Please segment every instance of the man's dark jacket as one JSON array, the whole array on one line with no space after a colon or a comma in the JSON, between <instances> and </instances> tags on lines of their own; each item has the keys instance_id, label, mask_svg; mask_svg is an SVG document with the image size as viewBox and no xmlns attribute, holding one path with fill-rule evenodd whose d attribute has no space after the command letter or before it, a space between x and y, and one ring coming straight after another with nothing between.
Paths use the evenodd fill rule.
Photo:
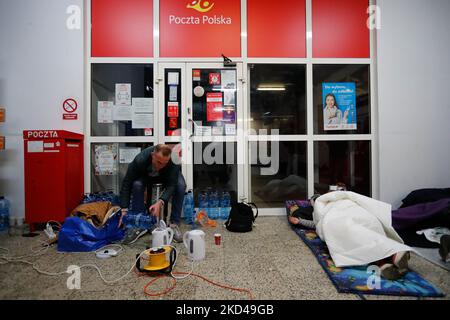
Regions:
<instances>
[{"instance_id":1,"label":"man's dark jacket","mask_svg":"<svg viewBox=\"0 0 450 320\"><path fill-rule=\"evenodd\" d=\"M143 179L147 186L151 188L151 184L158 183L162 183L166 189L160 197L166 205L173 194L177 185L180 166L176 165L170 160L166 166L158 172L157 177L149 176L153 173L152 164L152 153L155 147L150 147L145 149L135 157L135 159L129 164L127 172L121 186L120 195L120 204L122 208L128 208L130 204L130 197L133 182L139 179ZM150 188L147 192L151 192Z\"/></svg>"}]
</instances>

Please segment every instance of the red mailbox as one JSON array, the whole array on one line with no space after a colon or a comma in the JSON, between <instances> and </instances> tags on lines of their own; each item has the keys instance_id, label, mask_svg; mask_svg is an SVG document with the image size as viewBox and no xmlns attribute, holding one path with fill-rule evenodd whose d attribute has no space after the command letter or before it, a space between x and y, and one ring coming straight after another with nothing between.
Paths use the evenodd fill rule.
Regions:
<instances>
[{"instance_id":1,"label":"red mailbox","mask_svg":"<svg viewBox=\"0 0 450 320\"><path fill-rule=\"evenodd\" d=\"M35 223L44 223L50 220L63 222L65 218L82 200L84 192L84 178L83 135L61 130L26 130L23 132L24 142L25 195L25 219L32 229Z\"/></svg>"}]
</instances>

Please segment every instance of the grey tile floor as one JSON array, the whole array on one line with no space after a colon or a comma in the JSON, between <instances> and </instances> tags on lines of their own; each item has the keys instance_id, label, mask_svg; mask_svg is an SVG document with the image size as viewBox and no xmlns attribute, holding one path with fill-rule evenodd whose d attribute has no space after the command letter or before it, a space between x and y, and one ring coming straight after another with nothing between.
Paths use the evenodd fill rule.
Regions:
<instances>
[{"instance_id":1,"label":"grey tile floor","mask_svg":"<svg viewBox=\"0 0 450 320\"><path fill-rule=\"evenodd\" d=\"M206 259L194 264L194 272L214 282L233 287L249 290L254 299L300 300L305 299L360 299L356 295L338 293L310 251L290 228L285 217L258 217L256 226L252 232L241 234L228 232L221 226L214 228L203 229L206 234ZM250 298L248 293L221 288L193 276L177 281L175 288L162 297L151 297L144 294L144 286L154 278L146 277L139 277L133 272L120 281L112 285L105 284L93 268L81 269L81 288L72 290L67 289L67 280L70 275L66 273L54 277L37 273L31 266L22 263L4 264L0 261L0 299L168 299L172 300L183 299L201 300L212 299L237 300ZM65 272L70 265L96 264L101 269L104 277L109 280L115 279L126 273L130 268L136 255L150 243L151 236L147 235L131 246L124 246L124 250L117 257L104 260L97 259L93 253L78 253L74 254L58 253L55 247L51 247L41 256L24 258L37 263L39 268L48 272ZM447 295L445 299L449 299L450 287L450 273L413 254L410 264L411 268L442 289ZM10 237L3 234L0 238L0 246L9 248L12 254L21 255L30 253L30 247L37 244L42 235L36 238ZM183 244L175 244L180 253L175 271L189 271L191 264L187 261ZM170 278L160 278L149 288L153 292L161 292L170 287L171 282ZM223 233L223 245L215 246L213 235L217 232ZM400 297L376 296L366 295L366 299L409 299ZM182 226L182 231L186 231L188 226Z\"/></svg>"}]
</instances>

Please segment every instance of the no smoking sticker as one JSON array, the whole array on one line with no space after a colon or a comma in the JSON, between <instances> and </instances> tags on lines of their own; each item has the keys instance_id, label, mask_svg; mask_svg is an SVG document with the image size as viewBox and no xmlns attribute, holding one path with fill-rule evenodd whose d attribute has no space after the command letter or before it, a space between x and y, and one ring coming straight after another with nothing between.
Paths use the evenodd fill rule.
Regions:
<instances>
[{"instance_id":1,"label":"no smoking sticker","mask_svg":"<svg viewBox=\"0 0 450 320\"><path fill-rule=\"evenodd\" d=\"M63 120L76 120L78 119L77 114L75 114L76 109L77 111L78 105L77 101L71 98L64 100L62 107L63 105L63 109L66 113L63 114Z\"/></svg>"}]
</instances>

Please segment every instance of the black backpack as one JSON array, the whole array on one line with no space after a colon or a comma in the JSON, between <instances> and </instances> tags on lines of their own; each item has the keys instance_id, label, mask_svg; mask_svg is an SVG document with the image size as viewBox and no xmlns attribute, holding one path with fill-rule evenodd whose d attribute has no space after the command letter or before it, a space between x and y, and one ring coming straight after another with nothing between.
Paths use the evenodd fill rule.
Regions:
<instances>
[{"instance_id":1,"label":"black backpack","mask_svg":"<svg viewBox=\"0 0 450 320\"><path fill-rule=\"evenodd\" d=\"M232 205L229 217L225 224L226 229L233 232L247 232L252 231L253 224L258 215L258 210L257 206L253 203L236 202ZM252 205L256 210L256 214L253 213Z\"/></svg>"}]
</instances>

